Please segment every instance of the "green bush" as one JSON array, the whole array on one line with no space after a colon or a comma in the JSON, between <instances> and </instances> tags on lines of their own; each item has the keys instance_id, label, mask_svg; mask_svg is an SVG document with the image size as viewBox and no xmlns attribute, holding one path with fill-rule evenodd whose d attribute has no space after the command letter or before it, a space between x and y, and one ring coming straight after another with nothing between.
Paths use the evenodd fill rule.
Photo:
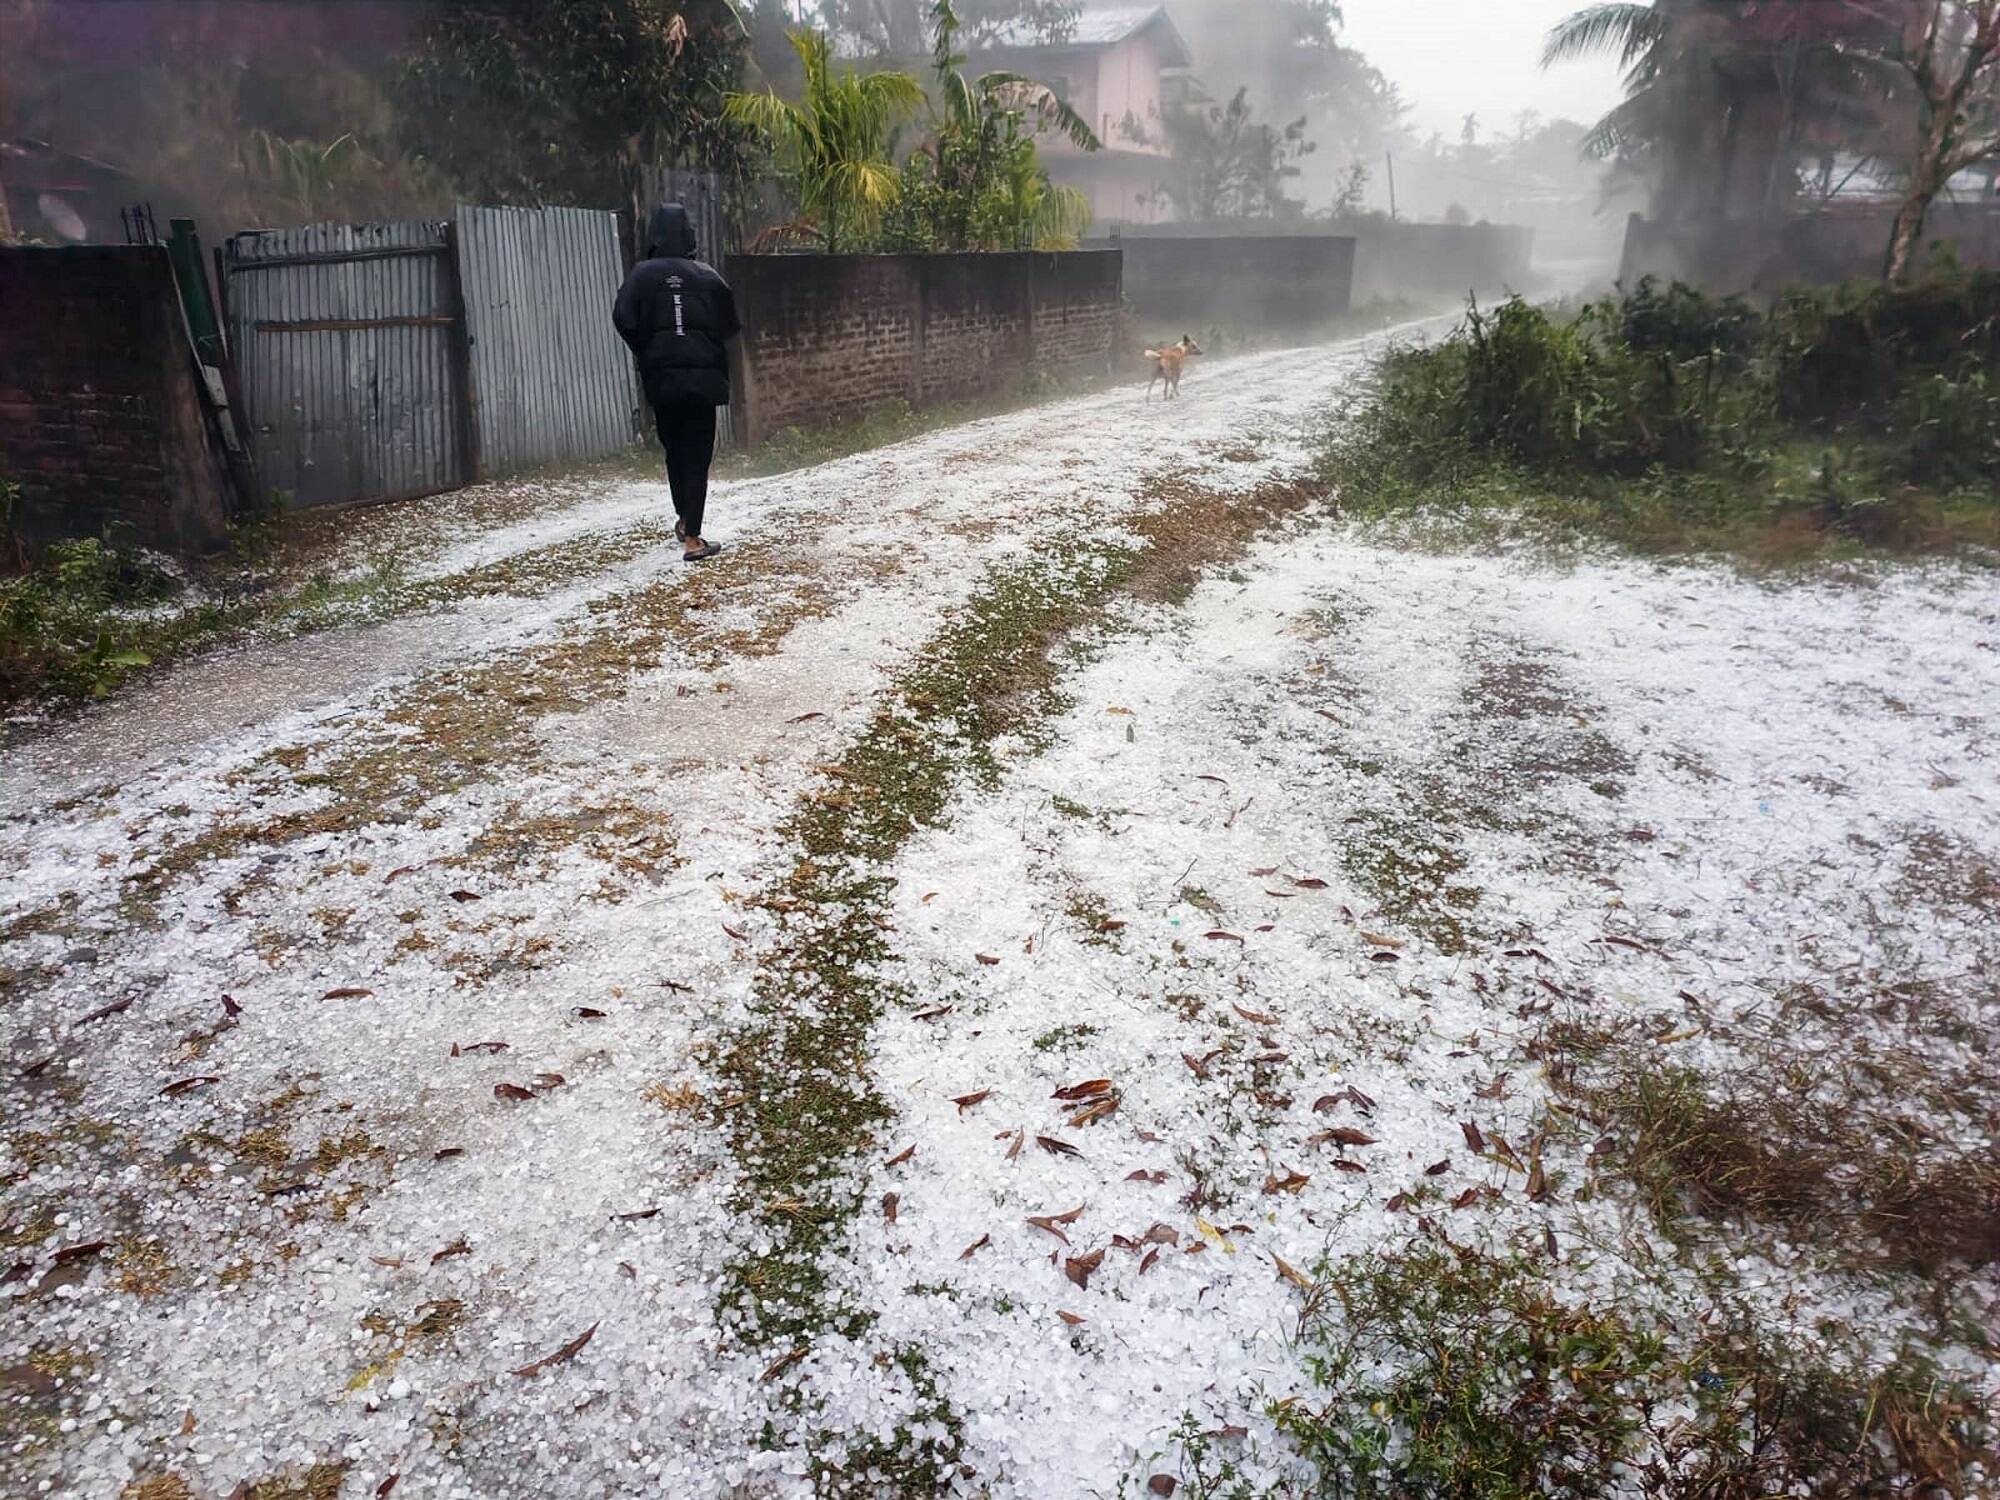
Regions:
<instances>
[{"instance_id":1,"label":"green bush","mask_svg":"<svg viewBox=\"0 0 2000 1500\"><path fill-rule=\"evenodd\" d=\"M1915 286L1790 290L1763 316L1743 301L1646 280L1623 296L1572 309L1544 309L1515 298L1490 311L1473 304L1457 331L1434 345L1393 351L1384 361L1374 399L1333 437L1328 466L1350 508L1381 511L1420 507L1524 511L1566 533L1607 535L1647 550L1763 549L1771 559L1839 546L1904 549L2000 539L1993 478L2000 475L2000 275L1950 273Z\"/></svg>"},{"instance_id":2,"label":"green bush","mask_svg":"<svg viewBox=\"0 0 2000 1500\"><path fill-rule=\"evenodd\" d=\"M105 696L129 671L149 663L150 657L140 644L146 633L144 611L181 591L178 580L143 554L90 539L47 546L29 572L0 582L0 702L50 690L66 696Z\"/></svg>"},{"instance_id":3,"label":"green bush","mask_svg":"<svg viewBox=\"0 0 2000 1500\"><path fill-rule=\"evenodd\" d=\"M1893 417L1897 401L1912 382L1970 364L1990 370L2000 365L2000 273L1951 273L1908 285L1854 284L1833 290L1794 287L1779 298L1770 317L1761 349L1776 413L1791 423L1824 426L1849 422L1880 423Z\"/></svg>"}]
</instances>

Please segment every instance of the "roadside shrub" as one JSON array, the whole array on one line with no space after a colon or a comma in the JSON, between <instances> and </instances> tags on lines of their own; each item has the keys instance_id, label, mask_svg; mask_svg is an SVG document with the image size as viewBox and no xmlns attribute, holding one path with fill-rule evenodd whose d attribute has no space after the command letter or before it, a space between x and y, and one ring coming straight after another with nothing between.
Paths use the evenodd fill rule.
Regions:
<instances>
[{"instance_id":1,"label":"roadside shrub","mask_svg":"<svg viewBox=\"0 0 2000 1500\"><path fill-rule=\"evenodd\" d=\"M145 554L88 539L46 547L28 573L0 582L0 703L51 690L67 696L104 696L127 673L151 660L139 643L145 632L144 611L179 592L181 584Z\"/></svg>"},{"instance_id":2,"label":"roadside shrub","mask_svg":"<svg viewBox=\"0 0 2000 1500\"><path fill-rule=\"evenodd\" d=\"M1332 438L1326 469L1350 508L1380 512L1427 506L1465 526L1473 513L1514 514L1562 537L1607 536L1644 551L1724 550L1775 565L1856 549L1909 550L1991 542L2000 529L1994 479L2000 476L2000 274L1947 274L1916 286L1791 290L1764 316L1743 301L1645 279L1625 295L1567 311L1511 300L1490 311L1473 304L1460 327L1435 345L1397 350L1384 359L1374 399Z\"/></svg>"},{"instance_id":3,"label":"roadside shrub","mask_svg":"<svg viewBox=\"0 0 2000 1500\"><path fill-rule=\"evenodd\" d=\"M1967 485L2000 476L2000 380L1996 380L1993 367L1964 357L1948 369L1925 374L1909 382L1898 398L1893 428L1904 435L1903 470L1911 479Z\"/></svg>"},{"instance_id":4,"label":"roadside shrub","mask_svg":"<svg viewBox=\"0 0 2000 1500\"><path fill-rule=\"evenodd\" d=\"M1991 370L2000 365L2000 272L1950 273L1909 285L1853 284L1836 289L1792 288L1777 299L1762 348L1777 415L1789 422L1821 426L1856 421L1879 423L1892 417L1898 398L1913 381L1971 365Z\"/></svg>"},{"instance_id":5,"label":"roadside shrub","mask_svg":"<svg viewBox=\"0 0 2000 1500\"><path fill-rule=\"evenodd\" d=\"M1633 351L1665 354L1682 361L1711 356L1724 359L1739 368L1748 362L1761 335L1761 317L1740 297L1713 298L1676 280L1662 291L1654 277L1647 276L1619 303L1620 332L1624 344Z\"/></svg>"}]
</instances>

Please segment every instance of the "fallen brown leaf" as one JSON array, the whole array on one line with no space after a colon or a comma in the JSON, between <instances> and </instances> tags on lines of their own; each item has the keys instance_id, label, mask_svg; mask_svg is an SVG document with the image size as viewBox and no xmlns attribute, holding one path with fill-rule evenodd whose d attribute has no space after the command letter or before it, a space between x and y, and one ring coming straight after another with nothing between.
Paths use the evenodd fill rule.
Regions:
<instances>
[{"instance_id":1,"label":"fallen brown leaf","mask_svg":"<svg viewBox=\"0 0 2000 1500\"><path fill-rule=\"evenodd\" d=\"M1128 1174L1125 1180L1146 1182L1152 1185L1162 1185L1167 1179L1167 1174L1162 1170L1149 1171L1141 1169Z\"/></svg>"},{"instance_id":2,"label":"fallen brown leaf","mask_svg":"<svg viewBox=\"0 0 2000 1500\"><path fill-rule=\"evenodd\" d=\"M1328 888L1328 881L1315 877L1287 877L1293 885L1301 889L1310 890L1323 890Z\"/></svg>"},{"instance_id":3,"label":"fallen brown leaf","mask_svg":"<svg viewBox=\"0 0 2000 1500\"><path fill-rule=\"evenodd\" d=\"M1279 1276L1302 1290L1310 1291L1314 1288L1311 1280L1283 1259L1274 1253L1272 1259Z\"/></svg>"},{"instance_id":4,"label":"fallen brown leaf","mask_svg":"<svg viewBox=\"0 0 2000 1500\"><path fill-rule=\"evenodd\" d=\"M1243 945L1246 940L1239 935L1222 929L1214 929L1203 933L1203 937L1210 940L1225 941L1231 941Z\"/></svg>"},{"instance_id":5,"label":"fallen brown leaf","mask_svg":"<svg viewBox=\"0 0 2000 1500\"><path fill-rule=\"evenodd\" d=\"M1001 961L999 957L982 953L975 953L975 959L981 966L997 966Z\"/></svg>"},{"instance_id":6,"label":"fallen brown leaf","mask_svg":"<svg viewBox=\"0 0 2000 1500\"><path fill-rule=\"evenodd\" d=\"M1085 1323L1086 1319L1079 1315L1063 1310L1058 1310L1057 1315L1065 1324L1076 1326Z\"/></svg>"},{"instance_id":7,"label":"fallen brown leaf","mask_svg":"<svg viewBox=\"0 0 2000 1500\"><path fill-rule=\"evenodd\" d=\"M1322 1133L1325 1138L1345 1147L1357 1147L1376 1144L1378 1139L1355 1127L1335 1127Z\"/></svg>"},{"instance_id":8,"label":"fallen brown leaf","mask_svg":"<svg viewBox=\"0 0 2000 1500\"><path fill-rule=\"evenodd\" d=\"M448 893L449 898L461 904L476 902L482 899L479 894L465 889L458 889Z\"/></svg>"},{"instance_id":9,"label":"fallen brown leaf","mask_svg":"<svg viewBox=\"0 0 2000 1500\"><path fill-rule=\"evenodd\" d=\"M1173 1497L1178 1487L1178 1481L1174 1476L1166 1474L1155 1474L1148 1479L1148 1490L1151 1495L1162 1497Z\"/></svg>"},{"instance_id":10,"label":"fallen brown leaf","mask_svg":"<svg viewBox=\"0 0 2000 1500\"><path fill-rule=\"evenodd\" d=\"M1476 1154L1485 1154L1486 1147L1483 1135L1475 1121L1460 1121L1462 1131L1468 1148Z\"/></svg>"},{"instance_id":11,"label":"fallen brown leaf","mask_svg":"<svg viewBox=\"0 0 2000 1500\"><path fill-rule=\"evenodd\" d=\"M566 1360L574 1360L598 1330L596 1323L591 1325L553 1354L545 1354L540 1358L513 1371L520 1376L530 1376L538 1374L553 1364L561 1364Z\"/></svg>"},{"instance_id":12,"label":"fallen brown leaf","mask_svg":"<svg viewBox=\"0 0 2000 1500\"><path fill-rule=\"evenodd\" d=\"M955 1104L961 1114L989 1097L991 1093L991 1089L983 1089L965 1095L954 1097L951 1102Z\"/></svg>"},{"instance_id":13,"label":"fallen brown leaf","mask_svg":"<svg viewBox=\"0 0 2000 1500\"><path fill-rule=\"evenodd\" d=\"M460 1237L431 1257L431 1264L435 1265L445 1259L471 1254L471 1247L465 1238Z\"/></svg>"},{"instance_id":14,"label":"fallen brown leaf","mask_svg":"<svg viewBox=\"0 0 2000 1500\"><path fill-rule=\"evenodd\" d=\"M328 1000L371 997L374 992L369 988L348 986L331 989L325 992L321 998Z\"/></svg>"},{"instance_id":15,"label":"fallen brown leaf","mask_svg":"<svg viewBox=\"0 0 2000 1500\"><path fill-rule=\"evenodd\" d=\"M1044 1151L1056 1156L1082 1156L1080 1150L1072 1145L1058 1138L1039 1135L1036 1138L1038 1144Z\"/></svg>"},{"instance_id":16,"label":"fallen brown leaf","mask_svg":"<svg viewBox=\"0 0 2000 1500\"><path fill-rule=\"evenodd\" d=\"M1274 1174L1268 1175L1261 1189L1266 1195L1284 1192L1296 1194L1310 1182L1310 1177L1295 1171L1288 1171L1282 1176Z\"/></svg>"},{"instance_id":17,"label":"fallen brown leaf","mask_svg":"<svg viewBox=\"0 0 2000 1500\"><path fill-rule=\"evenodd\" d=\"M1106 1078L1092 1079L1057 1090L1052 1097L1058 1100L1073 1102L1096 1097L1111 1092L1113 1085L1112 1080Z\"/></svg>"},{"instance_id":18,"label":"fallen brown leaf","mask_svg":"<svg viewBox=\"0 0 2000 1500\"><path fill-rule=\"evenodd\" d=\"M1064 1265L1065 1275L1080 1288L1087 1290L1090 1276L1101 1266L1105 1252L1101 1248L1082 1256L1066 1258Z\"/></svg>"},{"instance_id":19,"label":"fallen brown leaf","mask_svg":"<svg viewBox=\"0 0 2000 1500\"><path fill-rule=\"evenodd\" d=\"M1280 1019L1277 1015L1257 1012L1246 1009L1232 1002L1232 1008L1239 1016L1256 1024L1263 1025L1277 1025Z\"/></svg>"},{"instance_id":20,"label":"fallen brown leaf","mask_svg":"<svg viewBox=\"0 0 2000 1500\"><path fill-rule=\"evenodd\" d=\"M1070 1243L1061 1226L1075 1222L1084 1211L1084 1205L1079 1205L1076 1209L1060 1214L1027 1217L1027 1222L1052 1234L1066 1245Z\"/></svg>"},{"instance_id":21,"label":"fallen brown leaf","mask_svg":"<svg viewBox=\"0 0 2000 1500\"><path fill-rule=\"evenodd\" d=\"M899 1195L892 1192L884 1195L882 1202L882 1209L885 1220L892 1225L897 1222L899 1206Z\"/></svg>"},{"instance_id":22,"label":"fallen brown leaf","mask_svg":"<svg viewBox=\"0 0 2000 1500\"><path fill-rule=\"evenodd\" d=\"M1423 1175L1435 1177L1446 1174L1451 1169L1451 1161L1449 1157L1425 1167Z\"/></svg>"},{"instance_id":23,"label":"fallen brown leaf","mask_svg":"<svg viewBox=\"0 0 2000 1500\"><path fill-rule=\"evenodd\" d=\"M967 1260L979 1250L991 1244L991 1236L989 1232L983 1235L964 1250L957 1259L961 1261Z\"/></svg>"},{"instance_id":24,"label":"fallen brown leaf","mask_svg":"<svg viewBox=\"0 0 2000 1500\"><path fill-rule=\"evenodd\" d=\"M885 1166L894 1167L910 1161L916 1153L916 1147L913 1143L901 1152L886 1161Z\"/></svg>"},{"instance_id":25,"label":"fallen brown leaf","mask_svg":"<svg viewBox=\"0 0 2000 1500\"><path fill-rule=\"evenodd\" d=\"M195 1075L171 1082L160 1090L161 1097L174 1097L200 1087L221 1081L218 1075Z\"/></svg>"},{"instance_id":26,"label":"fallen brown leaf","mask_svg":"<svg viewBox=\"0 0 2000 1500\"><path fill-rule=\"evenodd\" d=\"M53 1262L58 1265L62 1265L93 1256L108 1248L111 1243L107 1240L101 1240L75 1244L58 1249L53 1256Z\"/></svg>"},{"instance_id":27,"label":"fallen brown leaf","mask_svg":"<svg viewBox=\"0 0 2000 1500\"><path fill-rule=\"evenodd\" d=\"M1118 1111L1122 1102L1119 1096L1113 1095L1087 1104L1073 1113L1070 1118L1071 1126L1083 1126L1107 1118Z\"/></svg>"}]
</instances>

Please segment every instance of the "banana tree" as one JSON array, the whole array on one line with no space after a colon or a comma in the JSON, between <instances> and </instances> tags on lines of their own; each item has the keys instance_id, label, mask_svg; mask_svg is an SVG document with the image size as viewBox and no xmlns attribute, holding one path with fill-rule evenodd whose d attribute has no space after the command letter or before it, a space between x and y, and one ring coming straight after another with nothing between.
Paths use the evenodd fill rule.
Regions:
<instances>
[{"instance_id":1,"label":"banana tree","mask_svg":"<svg viewBox=\"0 0 2000 1500\"><path fill-rule=\"evenodd\" d=\"M835 66L826 35L798 30L788 38L804 70L803 100L796 105L771 93L730 95L724 108L728 119L758 129L773 141L793 181L802 215L816 224L827 253L839 253L844 233L864 237L898 194L898 174L889 157L891 131L898 122L924 106L924 92L914 79L900 71L863 74Z\"/></svg>"},{"instance_id":2,"label":"banana tree","mask_svg":"<svg viewBox=\"0 0 2000 1500\"><path fill-rule=\"evenodd\" d=\"M995 243L1005 248L1048 247L1073 241L1089 223L1088 201L1074 189L1054 186L1039 159L1035 136L1053 131L1084 151L1101 150L1101 142L1082 117L1049 86L1022 74L1001 70L971 78L965 70L968 59L957 44L963 27L951 0L935 0L931 12L937 102L933 104L934 139L922 149L931 156L938 206L934 235L940 248L965 249L976 243Z\"/></svg>"}]
</instances>

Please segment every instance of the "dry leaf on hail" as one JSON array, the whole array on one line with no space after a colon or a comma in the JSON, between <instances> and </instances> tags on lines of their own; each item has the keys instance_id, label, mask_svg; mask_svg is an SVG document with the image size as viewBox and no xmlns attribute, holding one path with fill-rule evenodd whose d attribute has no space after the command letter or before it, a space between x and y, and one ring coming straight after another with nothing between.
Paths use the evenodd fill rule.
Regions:
<instances>
[{"instance_id":1,"label":"dry leaf on hail","mask_svg":"<svg viewBox=\"0 0 2000 1500\"><path fill-rule=\"evenodd\" d=\"M977 1105L991 1095L991 1089L982 1089L965 1095L953 1097L952 1101L961 1113Z\"/></svg>"},{"instance_id":2,"label":"dry leaf on hail","mask_svg":"<svg viewBox=\"0 0 2000 1500\"><path fill-rule=\"evenodd\" d=\"M544 1369L572 1358L588 1344L594 1335L598 1325L594 1323L575 1338L558 1349L527 1365L515 1369L510 1373L520 1377L531 1377Z\"/></svg>"},{"instance_id":3,"label":"dry leaf on hail","mask_svg":"<svg viewBox=\"0 0 2000 1500\"><path fill-rule=\"evenodd\" d=\"M1087 1290L1090 1276L1101 1266L1105 1252L1101 1248L1082 1256L1066 1258L1064 1265L1065 1275L1080 1288Z\"/></svg>"},{"instance_id":4,"label":"dry leaf on hail","mask_svg":"<svg viewBox=\"0 0 2000 1500\"><path fill-rule=\"evenodd\" d=\"M1092 1098L1112 1091L1113 1083L1109 1078L1092 1079L1057 1090L1052 1097L1058 1100L1069 1101L1077 1101Z\"/></svg>"},{"instance_id":5,"label":"dry leaf on hail","mask_svg":"<svg viewBox=\"0 0 2000 1500\"><path fill-rule=\"evenodd\" d=\"M979 1250L991 1244L991 1234L983 1234L977 1241L971 1244L959 1255L958 1259L963 1261L968 1259Z\"/></svg>"},{"instance_id":6,"label":"dry leaf on hail","mask_svg":"<svg viewBox=\"0 0 2000 1500\"><path fill-rule=\"evenodd\" d=\"M1080 1150L1072 1145L1058 1138L1038 1135L1036 1139L1039 1147L1050 1154L1061 1156L1082 1156Z\"/></svg>"},{"instance_id":7,"label":"dry leaf on hail","mask_svg":"<svg viewBox=\"0 0 2000 1500\"><path fill-rule=\"evenodd\" d=\"M1276 1015L1257 1012L1246 1009L1232 1002L1232 1008L1241 1017L1256 1024L1265 1025L1274 1025L1279 1023L1280 1018Z\"/></svg>"},{"instance_id":8,"label":"dry leaf on hail","mask_svg":"<svg viewBox=\"0 0 2000 1500\"><path fill-rule=\"evenodd\" d=\"M1084 1211L1084 1205L1078 1207L1065 1213L1027 1217L1027 1222L1053 1235L1066 1245L1070 1242L1062 1226L1075 1222Z\"/></svg>"},{"instance_id":9,"label":"dry leaf on hail","mask_svg":"<svg viewBox=\"0 0 2000 1500\"><path fill-rule=\"evenodd\" d=\"M1114 1095L1087 1104L1075 1111L1070 1118L1070 1123L1074 1126L1083 1126L1107 1118L1118 1111L1122 1101L1118 1096Z\"/></svg>"}]
</instances>

